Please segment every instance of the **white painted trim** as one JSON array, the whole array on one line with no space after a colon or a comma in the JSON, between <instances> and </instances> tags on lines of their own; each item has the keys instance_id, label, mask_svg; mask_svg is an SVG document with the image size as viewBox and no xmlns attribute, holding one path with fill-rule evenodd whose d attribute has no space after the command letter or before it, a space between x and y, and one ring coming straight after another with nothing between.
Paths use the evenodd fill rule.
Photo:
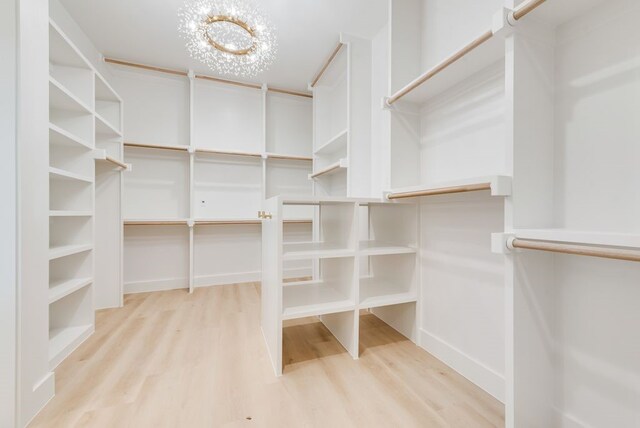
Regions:
<instances>
[{"instance_id":1,"label":"white painted trim","mask_svg":"<svg viewBox=\"0 0 640 428\"><path fill-rule=\"evenodd\" d=\"M46 373L44 378L37 382L33 387L33 397L37 397L35 401L39 403L43 403L39 410L32 415L30 419L23 425L27 427L38 414L40 410L46 406L54 397L55 391L55 375L53 371Z\"/></svg>"},{"instance_id":2,"label":"white painted trim","mask_svg":"<svg viewBox=\"0 0 640 428\"><path fill-rule=\"evenodd\" d=\"M261 281L262 271L247 272L215 275L203 275L194 277L194 288L222 285L235 284ZM188 289L188 278L176 278L144 281L140 281L125 283L124 288L125 294L129 294L180 289ZM285 277L304 277L312 275L312 270L308 268L299 268L295 269L290 269L285 271Z\"/></svg>"},{"instance_id":3,"label":"white painted trim","mask_svg":"<svg viewBox=\"0 0 640 428\"><path fill-rule=\"evenodd\" d=\"M0 4L0 50L3 60L0 64L0 93L5 94L0 100L0 139L3 149L3 155L0 159L0 192L3 196L3 203L0 211L0 253L0 380L0 427L11 427L16 425L17 407L16 393L17 381L17 265L16 254L17 196L16 192L17 178L16 90L17 84L17 1L7 1Z\"/></svg>"},{"instance_id":4,"label":"white painted trim","mask_svg":"<svg viewBox=\"0 0 640 428\"><path fill-rule=\"evenodd\" d=\"M420 333L419 346L424 349L469 380L490 394L498 400L504 403L505 391L505 376L498 373L440 338L421 328Z\"/></svg>"}]
</instances>

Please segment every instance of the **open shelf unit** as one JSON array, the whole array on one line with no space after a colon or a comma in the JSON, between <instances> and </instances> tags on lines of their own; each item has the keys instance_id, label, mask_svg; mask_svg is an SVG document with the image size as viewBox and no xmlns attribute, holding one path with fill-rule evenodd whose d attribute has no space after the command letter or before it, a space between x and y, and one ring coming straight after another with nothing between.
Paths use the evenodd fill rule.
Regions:
<instances>
[{"instance_id":1,"label":"open shelf unit","mask_svg":"<svg viewBox=\"0 0 640 428\"><path fill-rule=\"evenodd\" d=\"M313 138L313 172L309 174L309 178L315 181L315 194L319 196L336 196L363 197L370 196L369 175L369 153L371 130L370 104L371 90L371 41L342 34L338 45L311 84L314 96L313 107L313 121L314 125Z\"/></svg>"},{"instance_id":2,"label":"open shelf unit","mask_svg":"<svg viewBox=\"0 0 640 428\"><path fill-rule=\"evenodd\" d=\"M124 189L125 247L128 265L144 265L144 269L125 268L125 292L150 291L171 288L184 288L260 280L260 221L255 214L262 209L264 198L284 194L310 197L313 193L313 182L307 178L312 169L312 95L279 90L248 84L236 84L187 73L114 66L115 83L127 104L126 123L125 162L134 166L125 177ZM178 230L184 246L176 244L167 251L181 263L166 262L174 268L161 279L143 259L144 253L128 246L154 242L158 245L172 245L167 230ZM287 214L286 228L292 236L311 237L314 210L307 207L294 207ZM288 269L288 276L308 276L311 272L310 263L292 262ZM154 117L137 113L150 110L156 112Z\"/></svg>"},{"instance_id":3,"label":"open shelf unit","mask_svg":"<svg viewBox=\"0 0 640 428\"><path fill-rule=\"evenodd\" d=\"M55 22L49 20L49 274L49 365L53 369L94 331L94 308L121 305L121 258L122 230L120 206L120 174L113 174L113 166L126 167L122 162L122 101L109 85ZM107 304L102 297L106 291L115 297ZM105 160L110 166L101 167L96 159ZM101 259L94 268L94 257Z\"/></svg>"},{"instance_id":4,"label":"open shelf unit","mask_svg":"<svg viewBox=\"0 0 640 428\"><path fill-rule=\"evenodd\" d=\"M262 328L275 372L280 376L283 370L282 351L282 335L283 321L317 315L354 358L358 358L358 322L360 309L370 309L376 315L411 339L416 340L418 294L416 268L417 228L417 204L386 203L380 200L337 198L290 198L281 196L267 200L267 208L272 217L263 220L262 235L263 276L262 295ZM314 240L291 242L285 239L283 215L285 207L307 205L317 210L318 227ZM294 260L309 260L315 264L314 275L311 280L288 282L283 275L285 264ZM362 240L362 227L367 230L367 239Z\"/></svg>"}]
</instances>

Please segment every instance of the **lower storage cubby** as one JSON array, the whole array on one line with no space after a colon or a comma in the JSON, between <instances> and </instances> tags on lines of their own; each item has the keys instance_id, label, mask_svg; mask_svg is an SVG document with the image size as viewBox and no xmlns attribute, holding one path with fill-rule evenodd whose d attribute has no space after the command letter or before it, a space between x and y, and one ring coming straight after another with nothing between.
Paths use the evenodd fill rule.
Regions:
<instances>
[{"instance_id":1,"label":"lower storage cubby","mask_svg":"<svg viewBox=\"0 0 640 428\"><path fill-rule=\"evenodd\" d=\"M415 272L416 254L399 254L395 255L369 256L367 266L369 274L360 278L359 297L359 308L365 309L402 303L413 302L417 301L417 285ZM366 271L361 267L360 272Z\"/></svg>"},{"instance_id":2,"label":"lower storage cubby","mask_svg":"<svg viewBox=\"0 0 640 428\"><path fill-rule=\"evenodd\" d=\"M94 330L94 322L93 291L91 286L84 287L56 301L49 306L49 359L50 369L54 368L86 339Z\"/></svg>"},{"instance_id":3,"label":"lower storage cubby","mask_svg":"<svg viewBox=\"0 0 640 428\"><path fill-rule=\"evenodd\" d=\"M123 252L124 264L124 294L141 292L189 288L189 228L185 225L133 226L129 225L125 227Z\"/></svg>"},{"instance_id":4,"label":"lower storage cubby","mask_svg":"<svg viewBox=\"0 0 640 428\"><path fill-rule=\"evenodd\" d=\"M289 319L321 315L355 309L354 288L355 275L354 264L354 257L346 257L344 258L321 259L319 263L320 276L318 280L297 282L288 282L283 284L282 299L282 319Z\"/></svg>"},{"instance_id":5,"label":"lower storage cubby","mask_svg":"<svg viewBox=\"0 0 640 428\"><path fill-rule=\"evenodd\" d=\"M91 251L83 252L51 260L49 264L49 304L53 303L75 292L92 284L93 280L92 275L93 259L93 255Z\"/></svg>"}]
</instances>

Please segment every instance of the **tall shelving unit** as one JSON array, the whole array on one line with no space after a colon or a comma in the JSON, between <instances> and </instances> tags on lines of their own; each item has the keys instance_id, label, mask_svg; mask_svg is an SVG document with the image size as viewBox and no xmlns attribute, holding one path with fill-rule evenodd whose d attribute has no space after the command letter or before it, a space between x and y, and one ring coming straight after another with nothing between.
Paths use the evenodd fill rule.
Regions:
<instances>
[{"instance_id":1,"label":"tall shelving unit","mask_svg":"<svg viewBox=\"0 0 640 428\"><path fill-rule=\"evenodd\" d=\"M312 183L307 178L312 166L311 95L251 84L226 81L192 73L128 63L131 67L113 69L120 88L132 111L153 111L155 116L131 117L128 121L127 141L124 145L126 160L136 167L125 179L125 257L132 262L125 266L125 289L129 292L193 287L259 279L260 222L255 213L261 211L264 198L281 194L312 195ZM292 237L310 235L313 211L299 207L287 212L287 227ZM150 271L146 262L155 253L149 247L150 242L165 249L156 256L166 260L165 269ZM309 276L311 267L302 262L291 266L291 276ZM165 118L159 125L154 117Z\"/></svg>"},{"instance_id":2,"label":"tall shelving unit","mask_svg":"<svg viewBox=\"0 0 640 428\"><path fill-rule=\"evenodd\" d=\"M121 285L120 266L121 225L119 227L120 175L116 176L114 189L105 195L102 189L109 180L95 164L97 158L120 170L128 167L117 159L122 157L121 122L122 101L54 22L50 19L49 28L49 223L49 360L51 369L55 367L94 331L94 311L96 306L103 307L102 293L119 295ZM116 270L114 276L101 276L98 282L94 271L95 257L100 257L101 266ZM102 229L110 219L116 230L97 232L95 228ZM102 212L102 208L115 204L115 211ZM118 296L112 306L120 306Z\"/></svg>"},{"instance_id":3,"label":"tall shelving unit","mask_svg":"<svg viewBox=\"0 0 640 428\"><path fill-rule=\"evenodd\" d=\"M354 358L359 357L359 315L361 310L367 309L412 340L417 341L418 291L416 269L417 237L417 208L415 204L386 203L381 200L325 197L294 197L278 196L266 201L267 214L263 221L262 234L263 279L262 286L262 329L275 373L279 376L283 373L282 346L283 321L315 316L323 323ZM308 206L317 210L319 232L316 239L288 243L284 234L284 212L288 206ZM285 281L284 271L287 263L301 260L312 261L318 264L318 273L313 279L296 282ZM361 227L368 229L367 239L361 239Z\"/></svg>"},{"instance_id":4,"label":"tall shelving unit","mask_svg":"<svg viewBox=\"0 0 640 428\"><path fill-rule=\"evenodd\" d=\"M636 63L640 6L634 1L535 0L457 4L454 8L441 7L427 14L424 0L393 1L389 20L391 71L388 96L383 100L390 130L387 199L400 200L420 197L422 275L426 322L446 325L450 314L465 308L466 323L473 316L467 298L498 297L487 288L483 296L476 293L484 276L475 274L472 287L460 288L463 270L444 277L443 271L472 257L477 266L464 266L504 284L504 304L485 302L507 316L494 322L505 327L504 334L483 334L483 346L466 351L490 369L475 366L455 357L438 338L425 333L421 344L505 403L507 426L632 426L640 416L637 395L639 335L620 326L640 323L634 303L640 295L638 215L638 131L630 112L636 110L640 80L630 64ZM438 295L438 281L446 282L448 294L457 297L458 307L445 302L449 313L440 315L429 299ZM485 345L504 342L504 358ZM506 255L499 262L488 253L491 231L493 253ZM484 236L481 247L472 248L481 230ZM475 231L461 242L463 228ZM487 325L494 317L488 311L482 318ZM468 325L468 332L476 332L477 325ZM431 36L451 33L450 39ZM464 346L474 343L468 336Z\"/></svg>"},{"instance_id":5,"label":"tall shelving unit","mask_svg":"<svg viewBox=\"0 0 640 428\"><path fill-rule=\"evenodd\" d=\"M308 177L315 181L316 196L326 196L367 197L371 195L369 180L370 162L371 114L371 41L343 34L339 43L310 85L314 95L313 108L313 156L314 162L313 171Z\"/></svg>"}]
</instances>

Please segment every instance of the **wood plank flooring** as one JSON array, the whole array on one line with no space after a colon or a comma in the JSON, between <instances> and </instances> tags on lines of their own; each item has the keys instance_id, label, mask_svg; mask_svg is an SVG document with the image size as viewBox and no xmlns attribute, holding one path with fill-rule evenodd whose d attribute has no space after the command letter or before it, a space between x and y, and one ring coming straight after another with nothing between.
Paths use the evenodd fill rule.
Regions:
<instances>
[{"instance_id":1,"label":"wood plank flooring","mask_svg":"<svg viewBox=\"0 0 640 428\"><path fill-rule=\"evenodd\" d=\"M495 427L504 425L503 405L370 314L361 316L361 358L354 361L322 324L312 318L289 323L284 330L284 349L285 373L280 379L274 376L263 341L259 323L260 304L259 283L198 288L191 296L183 290L127 295L124 308L98 311L96 333L56 369L56 395L32 423L30 427L210 427Z\"/></svg>"}]
</instances>

